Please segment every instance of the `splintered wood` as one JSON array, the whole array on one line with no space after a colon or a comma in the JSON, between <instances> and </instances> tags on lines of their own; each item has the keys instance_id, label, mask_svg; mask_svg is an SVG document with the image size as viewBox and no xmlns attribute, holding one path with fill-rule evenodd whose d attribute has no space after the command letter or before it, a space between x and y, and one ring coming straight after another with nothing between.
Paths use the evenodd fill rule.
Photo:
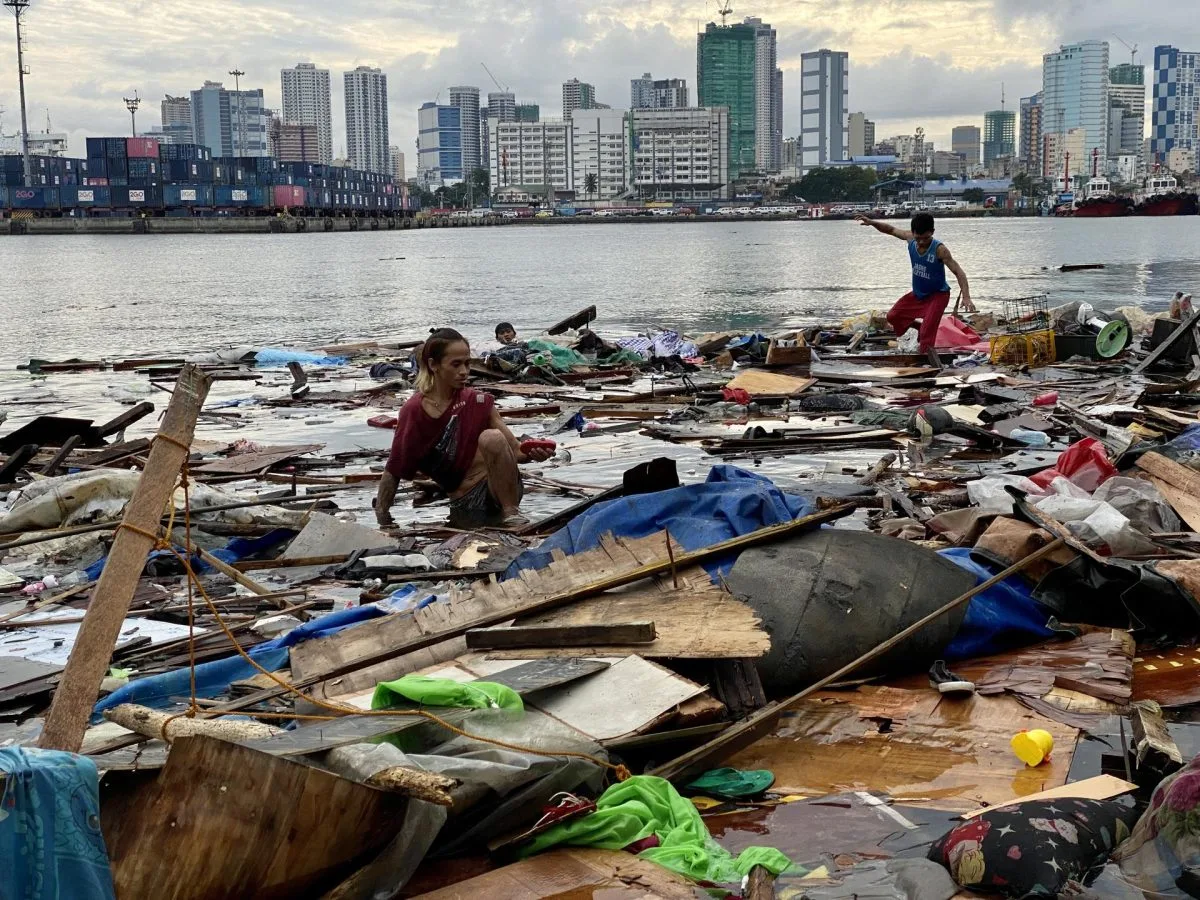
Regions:
<instances>
[{"instance_id":1,"label":"splintered wood","mask_svg":"<svg viewBox=\"0 0 1200 900\"><path fill-rule=\"evenodd\" d=\"M603 538L599 548L568 557L561 554L543 570L525 570L518 577L502 582L489 582L470 590L453 592L447 601L431 604L411 614L395 615L369 622L327 638L305 642L292 649L291 664L296 678L318 678L348 663L422 636L447 632L479 618L512 609L514 616L539 598L554 596L666 558L667 548L665 532L638 539ZM521 656L624 656L631 652L646 657L709 658L756 658L769 651L770 641L750 607L715 586L700 567L692 567L620 590L572 603L536 619L537 624L584 624L598 622L650 620L655 622L656 640L625 647L525 649L511 653ZM325 687L325 696L346 694L407 673L437 661L431 657L437 646L386 661L340 678ZM684 550L674 543L672 552L681 557Z\"/></svg>"}]
</instances>

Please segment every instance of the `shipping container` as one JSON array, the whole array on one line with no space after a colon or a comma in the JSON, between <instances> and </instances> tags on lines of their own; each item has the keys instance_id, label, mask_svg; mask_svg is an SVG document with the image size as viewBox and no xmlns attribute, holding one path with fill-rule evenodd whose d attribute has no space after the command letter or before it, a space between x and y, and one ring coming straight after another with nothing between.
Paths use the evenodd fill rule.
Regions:
<instances>
[{"instance_id":1,"label":"shipping container","mask_svg":"<svg viewBox=\"0 0 1200 900\"><path fill-rule=\"evenodd\" d=\"M85 187L65 188L60 191L60 198L63 209L76 208L92 208L96 207L107 208L111 206L111 194L109 188L100 186L94 187Z\"/></svg>"},{"instance_id":2,"label":"shipping container","mask_svg":"<svg viewBox=\"0 0 1200 900\"><path fill-rule=\"evenodd\" d=\"M161 209L163 205L163 188L158 185L145 186L114 187L111 192L112 204L113 208L126 208L138 210L145 209Z\"/></svg>"},{"instance_id":3,"label":"shipping container","mask_svg":"<svg viewBox=\"0 0 1200 900\"><path fill-rule=\"evenodd\" d=\"M163 161L172 160L187 160L212 161L212 150L205 145L190 143L181 143L177 144L160 144L159 156Z\"/></svg>"},{"instance_id":4,"label":"shipping container","mask_svg":"<svg viewBox=\"0 0 1200 900\"><path fill-rule=\"evenodd\" d=\"M163 195L164 205L168 208L191 207L211 207L213 203L213 189L212 185L192 184L185 184L181 185L166 185L163 189Z\"/></svg>"},{"instance_id":5,"label":"shipping container","mask_svg":"<svg viewBox=\"0 0 1200 900\"><path fill-rule=\"evenodd\" d=\"M110 159L123 159L128 157L126 139L124 138L104 138L104 156Z\"/></svg>"},{"instance_id":6,"label":"shipping container","mask_svg":"<svg viewBox=\"0 0 1200 900\"><path fill-rule=\"evenodd\" d=\"M273 206L282 208L299 207L303 206L305 201L305 188L298 186L275 185L271 187Z\"/></svg>"},{"instance_id":7,"label":"shipping container","mask_svg":"<svg viewBox=\"0 0 1200 900\"><path fill-rule=\"evenodd\" d=\"M159 156L159 143L156 139L143 137L134 137L126 140L126 156L130 158L151 158L157 160Z\"/></svg>"},{"instance_id":8,"label":"shipping container","mask_svg":"<svg viewBox=\"0 0 1200 900\"><path fill-rule=\"evenodd\" d=\"M60 208L59 188L51 187L12 187L8 189L9 202L12 209L49 210L56 210Z\"/></svg>"},{"instance_id":9,"label":"shipping container","mask_svg":"<svg viewBox=\"0 0 1200 900\"><path fill-rule=\"evenodd\" d=\"M160 176L160 163L157 156L151 157L131 157L127 162L127 170L129 178L143 180L150 179L157 181Z\"/></svg>"},{"instance_id":10,"label":"shipping container","mask_svg":"<svg viewBox=\"0 0 1200 900\"><path fill-rule=\"evenodd\" d=\"M258 186L228 186L222 185L214 187L215 206L219 208L237 208L262 207L264 197L263 188Z\"/></svg>"}]
</instances>

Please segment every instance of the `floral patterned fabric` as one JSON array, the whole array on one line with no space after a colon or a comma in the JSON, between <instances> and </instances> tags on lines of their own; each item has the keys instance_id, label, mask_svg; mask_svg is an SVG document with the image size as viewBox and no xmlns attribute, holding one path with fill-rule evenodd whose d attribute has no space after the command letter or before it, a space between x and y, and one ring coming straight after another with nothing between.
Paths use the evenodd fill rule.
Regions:
<instances>
[{"instance_id":1,"label":"floral patterned fabric","mask_svg":"<svg viewBox=\"0 0 1200 900\"><path fill-rule=\"evenodd\" d=\"M928 858L943 864L960 886L977 891L991 891L1017 897L1054 897L1069 882L1084 882L1097 871L1113 850L1129 833L1137 814L1131 802L1060 799L1027 802L985 813L953 829L933 845Z\"/></svg>"},{"instance_id":2,"label":"floral patterned fabric","mask_svg":"<svg viewBox=\"0 0 1200 900\"><path fill-rule=\"evenodd\" d=\"M1130 837L1113 857L1126 881L1144 891L1154 891L1165 897L1185 897L1190 896L1175 886L1175 881L1185 867L1200 866L1200 756L1180 770L1163 780L1154 791L1150 804L1136 824Z\"/></svg>"}]
</instances>

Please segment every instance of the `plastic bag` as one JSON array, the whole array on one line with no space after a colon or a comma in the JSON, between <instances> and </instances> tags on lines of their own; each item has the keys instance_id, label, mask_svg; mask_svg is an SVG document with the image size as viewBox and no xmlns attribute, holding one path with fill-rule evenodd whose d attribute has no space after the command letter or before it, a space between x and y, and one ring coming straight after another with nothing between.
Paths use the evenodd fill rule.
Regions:
<instances>
[{"instance_id":1,"label":"plastic bag","mask_svg":"<svg viewBox=\"0 0 1200 900\"><path fill-rule=\"evenodd\" d=\"M911 354L919 351L919 334L916 329L910 328L898 339L897 350L901 353Z\"/></svg>"},{"instance_id":2,"label":"plastic bag","mask_svg":"<svg viewBox=\"0 0 1200 900\"><path fill-rule=\"evenodd\" d=\"M1094 492L1094 498L1108 503L1124 516L1128 518L1134 527L1144 534L1160 532L1176 532L1184 529L1178 516L1152 483L1143 480L1119 476L1109 479Z\"/></svg>"},{"instance_id":3,"label":"plastic bag","mask_svg":"<svg viewBox=\"0 0 1200 900\"><path fill-rule=\"evenodd\" d=\"M1062 476L1089 493L1094 492L1103 482L1117 475L1118 471L1109 459L1104 446L1095 438L1086 438L1072 445L1060 454L1054 467L1043 471L1031 477L1032 482L1040 487L1048 486L1054 478Z\"/></svg>"},{"instance_id":4,"label":"plastic bag","mask_svg":"<svg viewBox=\"0 0 1200 900\"><path fill-rule=\"evenodd\" d=\"M1007 515L1013 513L1013 499L1005 490L1005 486L1012 486L1030 495L1041 496L1045 493L1044 489L1029 479L1020 476L1008 475L996 475L983 478L968 484L967 489L970 502L984 511Z\"/></svg>"}]
</instances>

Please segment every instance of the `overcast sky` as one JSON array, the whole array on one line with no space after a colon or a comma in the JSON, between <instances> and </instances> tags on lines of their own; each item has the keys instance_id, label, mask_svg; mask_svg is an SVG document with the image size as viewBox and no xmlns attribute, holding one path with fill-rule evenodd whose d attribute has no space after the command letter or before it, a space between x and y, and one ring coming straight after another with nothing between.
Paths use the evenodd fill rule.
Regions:
<instances>
[{"instance_id":1,"label":"overcast sky","mask_svg":"<svg viewBox=\"0 0 1200 900\"><path fill-rule=\"evenodd\" d=\"M480 65L485 62L522 102L540 102L544 116L561 114L561 82L574 76L596 84L598 100L619 108L629 105L629 80L648 70L656 77L686 77L695 103L695 33L717 15L713 0L233 0L32 0L27 20L27 85L31 131L44 129L48 107L54 129L71 132L73 154L83 155L83 135L128 134L128 117L121 100L136 88L148 102L139 116L140 130L159 122L158 102L165 93L184 94L208 79L232 82L227 70L244 69L243 87L263 87L270 106L280 106L280 68L309 60L332 71L335 155L345 148L341 73L358 65L380 66L388 75L391 141L405 151L410 175L414 170L417 107L455 84L478 85L484 95L495 87ZM784 70L785 137L798 132L800 54L823 47L850 51L850 106L876 121L879 139L923 127L939 147L947 147L953 125L981 123L982 112L999 106L1002 81L1011 107L1040 88L1041 55L1064 41L1109 39L1113 62L1129 61L1129 54L1114 35L1141 46L1138 62L1150 62L1156 43L1200 49L1200 15L1184 13L1196 0L1142 2L1123 0L927 0L914 3L889 0L737 0L733 17L758 16L778 29L780 66ZM4 10L0 33L0 128L7 134L20 129L12 19Z\"/></svg>"}]
</instances>

